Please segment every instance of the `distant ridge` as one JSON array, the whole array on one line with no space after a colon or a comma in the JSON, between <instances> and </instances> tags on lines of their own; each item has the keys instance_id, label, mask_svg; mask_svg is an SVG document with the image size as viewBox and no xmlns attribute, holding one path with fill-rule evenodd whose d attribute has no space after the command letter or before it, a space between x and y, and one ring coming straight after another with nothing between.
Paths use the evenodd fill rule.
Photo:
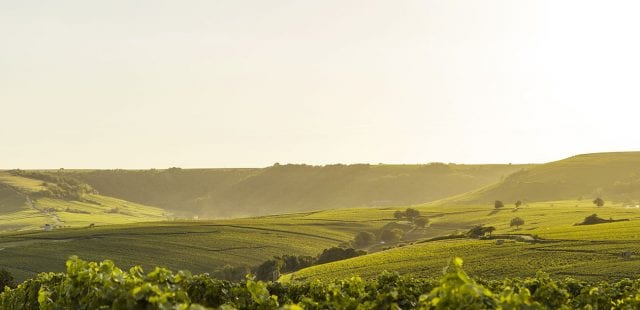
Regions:
<instances>
[{"instance_id":1,"label":"distant ridge","mask_svg":"<svg viewBox=\"0 0 640 310\"><path fill-rule=\"evenodd\" d=\"M466 192L493 183L514 172L529 167L529 165L463 165L434 163L425 165L369 165L365 164L316 166L304 165L277 165L260 169L184 169L174 168L163 170L99 170L66 172L85 182L102 194L143 204L161 207L177 214L222 217L252 216L339 208L420 204Z\"/></svg>"},{"instance_id":2,"label":"distant ridge","mask_svg":"<svg viewBox=\"0 0 640 310\"><path fill-rule=\"evenodd\" d=\"M503 180L473 191L438 201L442 204L489 204L496 200L502 200L509 203L521 200L525 202L562 200L589 199L600 197L606 200L612 200L629 203L638 203L640 199L640 152L608 152L604 153L593 153L577 155L561 160L540 165L532 166L514 173Z\"/></svg>"}]
</instances>

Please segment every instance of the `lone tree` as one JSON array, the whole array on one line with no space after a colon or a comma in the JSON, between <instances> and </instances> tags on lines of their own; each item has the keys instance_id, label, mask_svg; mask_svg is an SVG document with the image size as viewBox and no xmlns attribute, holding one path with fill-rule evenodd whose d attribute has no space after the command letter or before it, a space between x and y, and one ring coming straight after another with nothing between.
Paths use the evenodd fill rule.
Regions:
<instances>
[{"instance_id":1,"label":"lone tree","mask_svg":"<svg viewBox=\"0 0 640 310\"><path fill-rule=\"evenodd\" d=\"M414 222L417 227L423 228L429 223L429 219L425 217L419 217L415 219Z\"/></svg>"},{"instance_id":2,"label":"lone tree","mask_svg":"<svg viewBox=\"0 0 640 310\"><path fill-rule=\"evenodd\" d=\"M484 233L490 237L491 237L492 233L493 232L497 229L493 226L488 226L490 227L486 227Z\"/></svg>"},{"instance_id":3,"label":"lone tree","mask_svg":"<svg viewBox=\"0 0 640 310\"><path fill-rule=\"evenodd\" d=\"M515 207L518 208L522 205L522 201L521 200L517 200L515 203Z\"/></svg>"},{"instance_id":4,"label":"lone tree","mask_svg":"<svg viewBox=\"0 0 640 310\"><path fill-rule=\"evenodd\" d=\"M504 203L500 200L496 200L494 203L494 207L497 209L502 208L504 207Z\"/></svg>"},{"instance_id":5,"label":"lone tree","mask_svg":"<svg viewBox=\"0 0 640 310\"><path fill-rule=\"evenodd\" d=\"M516 229L519 229L519 226L524 225L525 221L522 218L516 217L512 219L510 223L510 227L516 226Z\"/></svg>"},{"instance_id":6,"label":"lone tree","mask_svg":"<svg viewBox=\"0 0 640 310\"><path fill-rule=\"evenodd\" d=\"M593 200L593 205L594 203L597 207L601 207L604 206L605 202L602 198L598 197L597 198Z\"/></svg>"}]
</instances>

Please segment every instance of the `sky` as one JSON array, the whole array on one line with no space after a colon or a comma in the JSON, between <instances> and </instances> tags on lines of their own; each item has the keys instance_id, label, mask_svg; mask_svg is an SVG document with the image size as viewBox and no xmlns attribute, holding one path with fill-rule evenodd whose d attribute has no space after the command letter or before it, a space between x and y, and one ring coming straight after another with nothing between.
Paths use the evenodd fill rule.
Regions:
<instances>
[{"instance_id":1,"label":"sky","mask_svg":"<svg viewBox=\"0 0 640 310\"><path fill-rule=\"evenodd\" d=\"M640 116L640 42L638 38L640 4L636 1L538 1L488 0L393 1L379 0L268 1L256 0L201 1L121 0L99 1L77 0L0 0L0 169L83 168L260 167L277 163L331 164L336 163L541 163L589 152L640 150L639 122Z\"/></svg>"}]
</instances>

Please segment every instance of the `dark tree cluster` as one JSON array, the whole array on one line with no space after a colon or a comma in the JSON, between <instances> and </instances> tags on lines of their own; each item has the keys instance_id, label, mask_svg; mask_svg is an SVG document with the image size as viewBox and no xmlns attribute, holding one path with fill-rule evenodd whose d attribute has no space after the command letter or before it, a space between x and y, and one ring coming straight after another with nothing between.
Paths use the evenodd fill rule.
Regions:
<instances>
[{"instance_id":1,"label":"dark tree cluster","mask_svg":"<svg viewBox=\"0 0 640 310\"><path fill-rule=\"evenodd\" d=\"M412 208L408 208L404 211L400 211L400 210L394 212L394 217L397 219L405 219L405 218L413 222L416 218L420 217L420 212L417 210Z\"/></svg>"},{"instance_id":2,"label":"dark tree cluster","mask_svg":"<svg viewBox=\"0 0 640 310\"><path fill-rule=\"evenodd\" d=\"M32 196L37 197L48 197L61 199L82 201L85 194L93 194L98 192L87 184L73 177L68 175L62 170L55 172L27 171L16 169L9 172L13 175L36 179L45 181L41 185L45 187L45 190L39 192Z\"/></svg>"},{"instance_id":3,"label":"dark tree cluster","mask_svg":"<svg viewBox=\"0 0 640 310\"><path fill-rule=\"evenodd\" d=\"M377 238L376 239L376 235L370 232L366 232L362 231L364 232L360 232L355 236L354 241L354 245L357 247L364 247L369 245L375 242Z\"/></svg>"},{"instance_id":4,"label":"dark tree cluster","mask_svg":"<svg viewBox=\"0 0 640 310\"><path fill-rule=\"evenodd\" d=\"M258 280L273 280L274 274L284 273L288 273L312 266L350 258L363 255L367 253L366 251L358 250L351 248L331 247L333 248L326 249L316 257L308 256L282 255L282 257L278 256L264 262L252 270ZM236 277L237 277L237 274L232 274Z\"/></svg>"},{"instance_id":5,"label":"dark tree cluster","mask_svg":"<svg viewBox=\"0 0 640 310\"><path fill-rule=\"evenodd\" d=\"M3 268L0 268L0 288L4 288L6 286L13 288L16 286L15 280L13 276L10 272Z\"/></svg>"},{"instance_id":6,"label":"dark tree cluster","mask_svg":"<svg viewBox=\"0 0 640 310\"><path fill-rule=\"evenodd\" d=\"M396 242L400 240L403 236L404 235L404 231L400 229L396 228L392 229L386 229L382 231L380 236L380 240L385 242L386 243Z\"/></svg>"},{"instance_id":7,"label":"dark tree cluster","mask_svg":"<svg viewBox=\"0 0 640 310\"><path fill-rule=\"evenodd\" d=\"M487 235L491 235L492 232L496 230L496 228L492 226L488 226L486 227L482 225L478 225L471 228L466 234L468 236L472 238L478 238L483 237Z\"/></svg>"}]
</instances>

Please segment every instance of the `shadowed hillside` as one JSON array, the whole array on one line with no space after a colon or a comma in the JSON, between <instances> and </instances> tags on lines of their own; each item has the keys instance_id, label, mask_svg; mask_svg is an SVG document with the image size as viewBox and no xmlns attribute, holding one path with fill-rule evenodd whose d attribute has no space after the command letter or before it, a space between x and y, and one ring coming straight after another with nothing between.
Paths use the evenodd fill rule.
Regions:
<instances>
[{"instance_id":1,"label":"shadowed hillside","mask_svg":"<svg viewBox=\"0 0 640 310\"><path fill-rule=\"evenodd\" d=\"M336 165L320 166L298 165L276 165L262 169L185 169L173 168L165 170L102 170L66 172L88 184L102 194L140 203L162 207L178 214L198 214L202 216L227 217L283 213L335 208L373 206L407 205L427 202L458 194L493 183L510 174L529 166L519 165L460 165L431 164L427 165Z\"/></svg>"},{"instance_id":2,"label":"shadowed hillside","mask_svg":"<svg viewBox=\"0 0 640 310\"><path fill-rule=\"evenodd\" d=\"M527 201L546 201L570 199L587 199L591 200L597 197L629 203L637 203L640 198L640 152L621 152L619 153L601 153L578 155L566 159L532 167L515 173L497 183L472 192L443 200L442 203L491 203L495 200L502 200L510 203L518 200Z\"/></svg>"}]
</instances>

